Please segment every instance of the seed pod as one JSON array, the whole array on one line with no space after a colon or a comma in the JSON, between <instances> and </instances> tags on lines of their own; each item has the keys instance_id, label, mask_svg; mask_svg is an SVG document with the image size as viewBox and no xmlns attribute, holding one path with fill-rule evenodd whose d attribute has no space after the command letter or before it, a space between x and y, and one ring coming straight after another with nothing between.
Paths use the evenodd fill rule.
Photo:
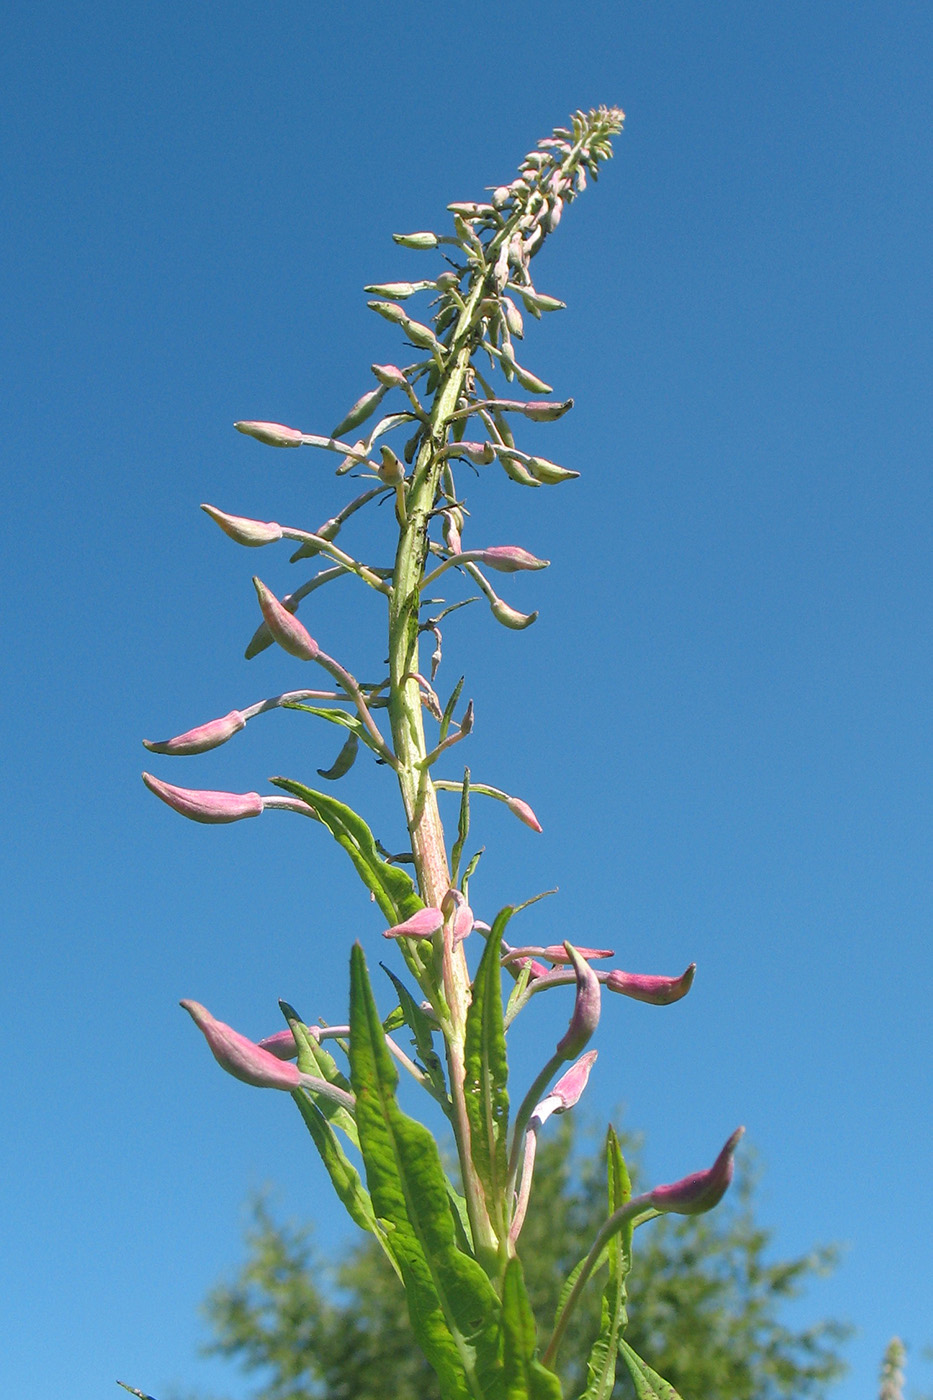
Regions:
<instances>
[{"instance_id":1,"label":"seed pod","mask_svg":"<svg viewBox=\"0 0 933 1400\"><path fill-rule=\"evenodd\" d=\"M233 425L237 430L266 444L278 447L300 447L304 438L300 431L282 424L263 421L238 421Z\"/></svg>"},{"instance_id":2,"label":"seed pod","mask_svg":"<svg viewBox=\"0 0 933 1400\"><path fill-rule=\"evenodd\" d=\"M208 504L202 504L201 507L229 537L239 544L250 547L257 547L282 539L282 528L277 522L263 522L226 513Z\"/></svg>"},{"instance_id":3,"label":"seed pod","mask_svg":"<svg viewBox=\"0 0 933 1400\"><path fill-rule=\"evenodd\" d=\"M431 250L437 247L439 240L437 235L428 231L421 231L408 234L392 234L393 241L401 246L419 250Z\"/></svg>"},{"instance_id":4,"label":"seed pod","mask_svg":"<svg viewBox=\"0 0 933 1400\"><path fill-rule=\"evenodd\" d=\"M386 391L385 386L381 386L369 391L360 397L351 408L346 415L334 429L331 435L334 438L341 438L344 434L352 431L372 415L384 396Z\"/></svg>"}]
</instances>

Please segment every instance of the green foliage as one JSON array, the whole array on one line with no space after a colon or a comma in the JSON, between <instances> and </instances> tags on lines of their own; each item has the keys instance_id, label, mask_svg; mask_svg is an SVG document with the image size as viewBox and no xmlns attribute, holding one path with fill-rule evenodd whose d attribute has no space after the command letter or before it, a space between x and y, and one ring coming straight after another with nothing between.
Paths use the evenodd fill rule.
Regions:
<instances>
[{"instance_id":1,"label":"green foliage","mask_svg":"<svg viewBox=\"0 0 933 1400\"><path fill-rule=\"evenodd\" d=\"M738 1182L734 1202L700 1218L663 1217L636 1231L633 1268L627 1279L632 1318L625 1332L627 1343L688 1400L819 1400L844 1369L838 1349L848 1329L831 1321L794 1331L779 1320L782 1304L800 1295L809 1281L833 1267L834 1253L824 1249L793 1260L772 1261L771 1233L756 1224L752 1209L752 1185L748 1178ZM323 1265L314 1252L310 1228L276 1223L264 1202L257 1202L248 1234L246 1263L232 1283L215 1288L205 1306L214 1337L207 1350L231 1359L257 1378L256 1400L434 1400L440 1394L437 1379L413 1341L403 1291L374 1240L368 1238L352 1248L337 1266ZM605 1184L579 1167L570 1119L564 1117L541 1147L533 1194L522 1237L525 1283L532 1310L546 1336L561 1283L605 1217ZM587 1358L604 1304L600 1279L594 1279L562 1346L559 1367L568 1397L581 1394L587 1386ZM636 1393L623 1365L611 1393L616 1400L632 1400ZM622 1146L631 1166L633 1143L623 1137Z\"/></svg>"}]
</instances>

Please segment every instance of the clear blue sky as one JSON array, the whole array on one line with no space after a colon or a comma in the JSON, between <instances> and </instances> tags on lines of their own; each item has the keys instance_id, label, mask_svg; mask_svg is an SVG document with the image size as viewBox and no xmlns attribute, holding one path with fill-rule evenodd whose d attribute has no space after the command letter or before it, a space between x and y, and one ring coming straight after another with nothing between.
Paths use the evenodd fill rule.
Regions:
<instances>
[{"instance_id":1,"label":"clear blue sky","mask_svg":"<svg viewBox=\"0 0 933 1400\"><path fill-rule=\"evenodd\" d=\"M557 883L562 893L526 916L529 936L610 944L631 971L700 970L689 1000L665 1012L613 999L604 1016L589 1108L646 1132L648 1168L662 1181L704 1165L739 1121L766 1168L758 1204L782 1254L843 1241L845 1261L794 1316L848 1318L859 1328L838 1400L872 1395L881 1349L896 1331L914 1347L913 1382L933 1389L920 1349L933 1341L931 1075L932 740L929 77L933 15L920 3L596 0L592 5L225 3L36 3L8 12L4 34L5 450L4 969L2 1394L101 1400L120 1375L163 1399L196 1387L243 1397L242 1380L198 1359L197 1301L240 1257L240 1206L249 1188L274 1181L283 1209L316 1218L324 1245L339 1238L327 1185L292 1105L221 1076L176 1002L189 995L256 1037L278 1027L276 996L289 996L307 1017L343 1015L351 937L381 957L380 922L322 831L282 814L228 828L199 828L175 818L141 788L142 737L160 738L299 683L306 673L282 654L241 659L256 619L249 558L208 523L197 503L313 528L348 498L324 457L267 450L231 431L234 418L271 418L327 432L371 381L368 365L398 355L399 337L365 309L364 282L421 275L431 258L393 247L391 231L443 225L448 200L477 198L574 107L617 102L628 114L614 163L569 213L536 265L537 284L570 305L529 332L525 359L578 406L534 442L583 476L556 490L524 494L487 469L470 493L482 543L519 543L555 561L548 572L516 579L507 596L542 615L530 631L509 635L478 610L450 619L443 679L466 669L478 716L469 757L475 775L529 799L546 827L538 838L498 808L477 811L476 835L489 849L474 890L480 914ZM278 713L212 755L152 764L169 781L246 790L278 771L308 779L335 754L329 733ZM347 585L309 613L322 643L362 671L379 659L378 607ZM343 791L392 843L398 831L387 774L361 762ZM568 1008L556 1001L517 1028L517 1074L530 1073ZM282 551L262 555L264 577L281 592L302 579Z\"/></svg>"}]
</instances>

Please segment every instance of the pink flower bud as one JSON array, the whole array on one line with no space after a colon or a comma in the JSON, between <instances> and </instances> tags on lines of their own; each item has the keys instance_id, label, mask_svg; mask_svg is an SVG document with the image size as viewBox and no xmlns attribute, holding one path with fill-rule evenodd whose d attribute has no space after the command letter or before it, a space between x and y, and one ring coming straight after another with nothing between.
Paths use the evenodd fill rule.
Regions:
<instances>
[{"instance_id":1,"label":"pink flower bud","mask_svg":"<svg viewBox=\"0 0 933 1400\"><path fill-rule=\"evenodd\" d=\"M443 927L444 916L440 909L429 907L419 910L407 920L386 930L383 936L387 938L399 938L403 937L418 938L426 938L431 937Z\"/></svg>"},{"instance_id":2,"label":"pink flower bud","mask_svg":"<svg viewBox=\"0 0 933 1400\"><path fill-rule=\"evenodd\" d=\"M455 445L455 455L464 456L477 465L490 465L495 459L495 449L490 441L481 442L462 440Z\"/></svg>"},{"instance_id":3,"label":"pink flower bud","mask_svg":"<svg viewBox=\"0 0 933 1400\"><path fill-rule=\"evenodd\" d=\"M390 447L383 445L380 450L381 454L381 464L378 470L379 477L386 485L397 486L405 480L405 469L401 461Z\"/></svg>"},{"instance_id":4,"label":"pink flower bud","mask_svg":"<svg viewBox=\"0 0 933 1400\"><path fill-rule=\"evenodd\" d=\"M226 513L208 504L202 504L201 507L229 537L239 544L250 547L258 547L281 539L283 534L281 526L275 522L263 522Z\"/></svg>"},{"instance_id":5,"label":"pink flower bud","mask_svg":"<svg viewBox=\"0 0 933 1400\"><path fill-rule=\"evenodd\" d=\"M540 950L541 956L556 964L567 964L574 961L567 951L568 945L550 945ZM614 955L614 950L589 948L575 945L574 951L582 958L588 961L603 959Z\"/></svg>"},{"instance_id":6,"label":"pink flower bud","mask_svg":"<svg viewBox=\"0 0 933 1400\"><path fill-rule=\"evenodd\" d=\"M439 240L437 235L428 231L420 231L407 234L392 234L393 241L402 246L419 250L431 250L437 247Z\"/></svg>"},{"instance_id":7,"label":"pink flower bud","mask_svg":"<svg viewBox=\"0 0 933 1400\"><path fill-rule=\"evenodd\" d=\"M209 722L168 740L159 742L143 740L144 746L152 752L161 754L182 755L190 755L199 754L220 746L236 733L244 728L246 721L243 715L237 710L233 710L225 716Z\"/></svg>"},{"instance_id":8,"label":"pink flower bud","mask_svg":"<svg viewBox=\"0 0 933 1400\"><path fill-rule=\"evenodd\" d=\"M655 1187L648 1195L647 1200L658 1211L688 1215L703 1213L716 1206L727 1190L733 1178L735 1149L744 1132L744 1127L739 1127L728 1140L711 1168L688 1176L672 1184Z\"/></svg>"},{"instance_id":9,"label":"pink flower bud","mask_svg":"<svg viewBox=\"0 0 933 1400\"><path fill-rule=\"evenodd\" d=\"M255 576L253 581L265 621L274 640L288 653L302 660L313 660L319 653L318 645L302 624L275 595Z\"/></svg>"},{"instance_id":10,"label":"pink flower bud","mask_svg":"<svg viewBox=\"0 0 933 1400\"><path fill-rule=\"evenodd\" d=\"M512 797L507 800L506 805L509 811L528 826L535 831L541 833L543 829L529 804L520 799Z\"/></svg>"},{"instance_id":11,"label":"pink flower bud","mask_svg":"<svg viewBox=\"0 0 933 1400\"><path fill-rule=\"evenodd\" d=\"M279 423L260 421L241 421L233 424L237 430L266 444L278 447L300 447L304 437L300 431Z\"/></svg>"},{"instance_id":12,"label":"pink flower bud","mask_svg":"<svg viewBox=\"0 0 933 1400\"><path fill-rule=\"evenodd\" d=\"M256 1087L266 1087L292 1092L304 1082L296 1065L281 1060L224 1023L217 1020L200 1004L191 1000L183 1000L179 1003L190 1015L203 1033L216 1060L226 1071L241 1081Z\"/></svg>"},{"instance_id":13,"label":"pink flower bud","mask_svg":"<svg viewBox=\"0 0 933 1400\"><path fill-rule=\"evenodd\" d=\"M598 1055L598 1051L591 1050L584 1053L565 1073L557 1082L550 1093L561 1101L559 1105L553 1112L562 1113L576 1105L586 1087L591 1069Z\"/></svg>"},{"instance_id":14,"label":"pink flower bud","mask_svg":"<svg viewBox=\"0 0 933 1400\"><path fill-rule=\"evenodd\" d=\"M694 979L696 964L692 963L679 977L671 977L631 974L621 970L611 970L605 980L605 985L610 990L640 1001L656 1005L668 1005L684 997L690 989Z\"/></svg>"},{"instance_id":15,"label":"pink flower bud","mask_svg":"<svg viewBox=\"0 0 933 1400\"><path fill-rule=\"evenodd\" d=\"M290 1029L286 1028L267 1037L258 1042L259 1048L264 1050L283 1061L293 1060L297 1058L298 1048L293 1034Z\"/></svg>"},{"instance_id":16,"label":"pink flower bud","mask_svg":"<svg viewBox=\"0 0 933 1400\"><path fill-rule=\"evenodd\" d=\"M572 398L562 402L534 401L526 402L522 407L523 414L533 421L540 422L554 421L562 416L573 407L574 402Z\"/></svg>"},{"instance_id":17,"label":"pink flower bud","mask_svg":"<svg viewBox=\"0 0 933 1400\"><path fill-rule=\"evenodd\" d=\"M583 1050L597 1027L600 1015L600 984L596 974L587 962L570 943L565 943L564 947L573 965L577 980L577 990L573 1014L567 1031L558 1043L556 1051L568 1060L573 1059Z\"/></svg>"},{"instance_id":18,"label":"pink flower bud","mask_svg":"<svg viewBox=\"0 0 933 1400\"><path fill-rule=\"evenodd\" d=\"M399 368L393 365L383 365L373 364L370 369L377 379L384 387L389 388L393 387L404 388L407 382L404 374Z\"/></svg>"},{"instance_id":19,"label":"pink flower bud","mask_svg":"<svg viewBox=\"0 0 933 1400\"><path fill-rule=\"evenodd\" d=\"M537 610L527 615L512 608L501 599L495 598L490 604L491 610L497 621L512 630L523 630L535 622L538 616Z\"/></svg>"},{"instance_id":20,"label":"pink flower bud","mask_svg":"<svg viewBox=\"0 0 933 1400\"><path fill-rule=\"evenodd\" d=\"M163 782L144 772L142 778L147 787L164 802L185 817L205 824L222 824L260 815L263 810L263 800L257 792L250 792L241 794L218 791L189 790Z\"/></svg>"},{"instance_id":21,"label":"pink flower bud","mask_svg":"<svg viewBox=\"0 0 933 1400\"><path fill-rule=\"evenodd\" d=\"M482 550L479 562L497 571L507 573L529 570L539 570L548 566L550 561L538 558L525 549L515 546L493 546Z\"/></svg>"},{"instance_id":22,"label":"pink flower bud","mask_svg":"<svg viewBox=\"0 0 933 1400\"><path fill-rule=\"evenodd\" d=\"M452 921L452 930L453 940L455 944L464 940L472 930L474 925L474 915L461 891L449 888L442 901L441 909L445 919Z\"/></svg>"}]
</instances>

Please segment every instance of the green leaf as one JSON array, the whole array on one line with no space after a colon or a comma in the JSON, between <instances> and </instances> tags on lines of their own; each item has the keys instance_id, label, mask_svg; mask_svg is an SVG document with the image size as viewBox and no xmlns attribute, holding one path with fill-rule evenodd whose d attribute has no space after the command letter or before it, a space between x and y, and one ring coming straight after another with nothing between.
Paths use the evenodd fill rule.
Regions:
<instances>
[{"instance_id":1,"label":"green leaf","mask_svg":"<svg viewBox=\"0 0 933 1400\"><path fill-rule=\"evenodd\" d=\"M286 701L281 707L313 714L348 730L375 752L381 754L372 736L358 715L346 712L338 708L317 707L295 701Z\"/></svg>"},{"instance_id":2,"label":"green leaf","mask_svg":"<svg viewBox=\"0 0 933 1400\"><path fill-rule=\"evenodd\" d=\"M501 1394L498 1354L500 1305L491 1283L477 1261L458 1249L448 1196L448 1186L432 1132L403 1113L396 1102L397 1073L386 1046L361 947L356 944L351 955L350 1049L351 1081L357 1102L357 1120L367 1181L377 1216L391 1228L392 1250L402 1273L413 1329L421 1347L438 1376L444 1400L480 1400Z\"/></svg>"},{"instance_id":3,"label":"green leaf","mask_svg":"<svg viewBox=\"0 0 933 1400\"><path fill-rule=\"evenodd\" d=\"M436 1091L445 1111L450 1109L450 1101L443 1066L434 1046L433 1037L434 1026L405 986L387 966L380 964L392 981L399 996L402 1024L406 1024L413 1032L416 1052Z\"/></svg>"},{"instance_id":4,"label":"green leaf","mask_svg":"<svg viewBox=\"0 0 933 1400\"><path fill-rule=\"evenodd\" d=\"M461 676L454 688L444 710L439 731L439 738L442 743L447 737L454 710L463 688L465 677Z\"/></svg>"},{"instance_id":5,"label":"green leaf","mask_svg":"<svg viewBox=\"0 0 933 1400\"><path fill-rule=\"evenodd\" d=\"M470 825L470 804L469 800L470 784L470 771L468 767L464 771L464 776L458 820L458 834L453 846L451 856L451 884L456 885L458 878L463 849Z\"/></svg>"},{"instance_id":6,"label":"green leaf","mask_svg":"<svg viewBox=\"0 0 933 1400\"><path fill-rule=\"evenodd\" d=\"M297 1062L299 1070L323 1079L348 1093L351 1083L339 1069L333 1057L310 1032L293 1008L287 1002L279 1001L282 1011L295 1039L298 1052ZM355 1147L360 1148L356 1124L352 1114L340 1104L322 1097L318 1105L320 1110L329 1123L342 1130Z\"/></svg>"},{"instance_id":7,"label":"green leaf","mask_svg":"<svg viewBox=\"0 0 933 1400\"><path fill-rule=\"evenodd\" d=\"M616 1361L621 1335L627 1322L626 1303L626 1279L631 1267L632 1225L630 1221L607 1245L609 1277L601 1302L600 1332L591 1350L587 1365L587 1387L581 1400L609 1400L615 1380ZM608 1185L608 1210L610 1217L631 1198L631 1183L616 1133L610 1125L607 1132L606 1149Z\"/></svg>"},{"instance_id":8,"label":"green leaf","mask_svg":"<svg viewBox=\"0 0 933 1400\"><path fill-rule=\"evenodd\" d=\"M328 770L317 769L319 776L328 780L336 780L345 775L353 765L357 756L359 745L359 740L357 734L350 732L334 763Z\"/></svg>"},{"instance_id":9,"label":"green leaf","mask_svg":"<svg viewBox=\"0 0 933 1400\"><path fill-rule=\"evenodd\" d=\"M505 1400L561 1400L562 1390L558 1377L538 1361L535 1356L536 1334L535 1322L525 1289L521 1265L517 1258L511 1258L507 1264L503 1282L502 1320L503 1330L503 1363L505 1387Z\"/></svg>"},{"instance_id":10,"label":"green leaf","mask_svg":"<svg viewBox=\"0 0 933 1400\"><path fill-rule=\"evenodd\" d=\"M626 1363L633 1382L637 1400L683 1400L678 1392L665 1380L650 1368L624 1340L620 1339L620 1353Z\"/></svg>"},{"instance_id":11,"label":"green leaf","mask_svg":"<svg viewBox=\"0 0 933 1400\"><path fill-rule=\"evenodd\" d=\"M510 905L496 915L473 985L472 998L466 1021L464 1050L465 1064L465 1100L471 1138L471 1157L484 1191L488 1212L501 1238L508 1232L506 1209L508 1105L507 1082L508 1071L501 988L501 941L512 912Z\"/></svg>"},{"instance_id":12,"label":"green leaf","mask_svg":"<svg viewBox=\"0 0 933 1400\"><path fill-rule=\"evenodd\" d=\"M306 803L347 852L363 882L372 893L382 913L392 925L402 922L424 906L409 875L396 866L389 864L379 856L373 835L365 821L347 805L330 796L315 791L298 782L276 776L271 782Z\"/></svg>"}]
</instances>

